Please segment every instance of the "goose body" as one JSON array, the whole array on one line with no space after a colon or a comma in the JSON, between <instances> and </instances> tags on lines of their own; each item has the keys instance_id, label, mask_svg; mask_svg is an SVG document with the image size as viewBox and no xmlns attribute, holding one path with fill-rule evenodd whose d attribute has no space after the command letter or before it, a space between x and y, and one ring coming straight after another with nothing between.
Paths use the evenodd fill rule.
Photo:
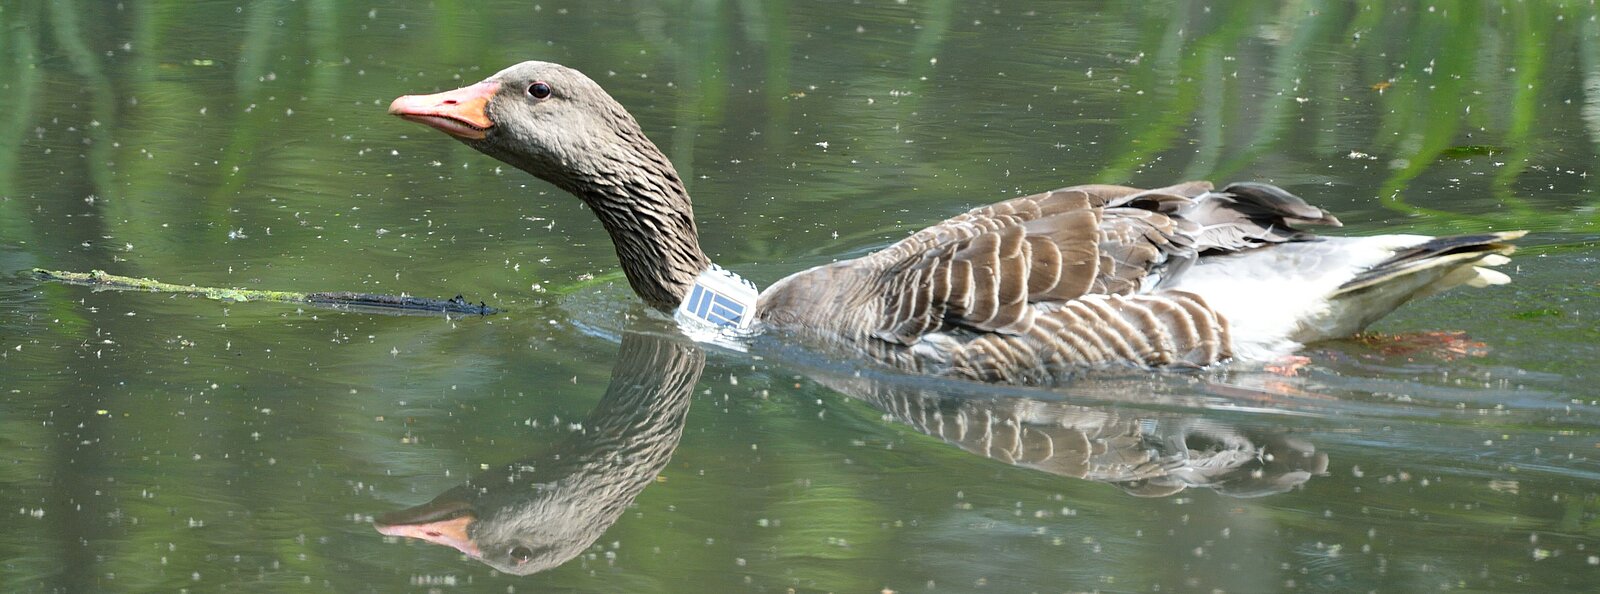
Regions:
<instances>
[{"instance_id":1,"label":"goose body","mask_svg":"<svg viewBox=\"0 0 1600 594\"><path fill-rule=\"evenodd\" d=\"M1111 366L1202 367L1234 358L1265 359L1288 354L1305 342L1351 335L1408 300L1463 284L1482 286L1510 280L1486 267L1504 262L1520 232L1436 238L1410 234L1353 238L1318 237L1300 227L1340 224L1334 216L1273 185L1237 182L1219 190L1206 182L1188 182L1156 189L1086 184L1007 200L954 216L875 253L806 270L782 279L760 294L755 315L765 329L790 333L812 344L851 351L904 370L994 382L1049 383L1088 369ZM667 311L677 308L710 262L700 248L690 200L676 172L624 108L586 75L558 64L524 61L462 90L395 99L389 113L437 128L474 148L563 188L587 202L611 236L630 285L648 304Z\"/></svg>"}]
</instances>

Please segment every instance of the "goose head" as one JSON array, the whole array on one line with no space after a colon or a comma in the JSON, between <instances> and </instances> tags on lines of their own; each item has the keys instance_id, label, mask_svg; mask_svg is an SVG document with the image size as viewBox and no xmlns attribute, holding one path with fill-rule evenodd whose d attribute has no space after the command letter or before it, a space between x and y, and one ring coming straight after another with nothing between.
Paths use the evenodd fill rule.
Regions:
<instances>
[{"instance_id":1,"label":"goose head","mask_svg":"<svg viewBox=\"0 0 1600 594\"><path fill-rule=\"evenodd\" d=\"M608 157L640 149L635 144L645 141L634 118L597 83L579 71L551 62L529 61L509 67L476 84L436 94L402 96L391 102L389 113L436 129L482 152L569 190L585 175L606 167Z\"/></svg>"},{"instance_id":2,"label":"goose head","mask_svg":"<svg viewBox=\"0 0 1600 594\"><path fill-rule=\"evenodd\" d=\"M401 96L391 103L388 113L437 129L475 149L551 183L575 195L587 203L610 234L631 286L647 303L667 311L677 306L696 276L710 265L699 245L691 204L677 172L658 148L644 135L635 119L595 81L575 69L549 62L529 61L505 69L482 81L459 89L434 94Z\"/></svg>"}]
</instances>

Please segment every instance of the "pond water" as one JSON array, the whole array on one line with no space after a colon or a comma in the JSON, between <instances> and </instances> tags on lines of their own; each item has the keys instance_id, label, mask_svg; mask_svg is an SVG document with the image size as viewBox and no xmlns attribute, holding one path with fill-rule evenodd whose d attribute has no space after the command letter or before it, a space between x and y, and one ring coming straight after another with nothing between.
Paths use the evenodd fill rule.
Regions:
<instances>
[{"instance_id":1,"label":"pond water","mask_svg":"<svg viewBox=\"0 0 1600 594\"><path fill-rule=\"evenodd\" d=\"M1592 2L956 2L952 0L760 1L109 2L20 0L0 4L0 511L0 590L16 592L167 591L342 592L1592 591L1600 581L1600 246L1600 25ZM1253 368L1100 378L1048 391L905 378L765 342L745 354L688 343L628 293L606 236L579 201L431 131L384 114L394 96L459 87L525 58L557 61L588 71L636 115L690 184L705 247L715 260L765 285L798 268L864 253L977 204L1086 181L1160 185L1188 178L1272 181L1340 215L1349 234L1530 229L1504 287L1457 291L1413 304L1375 325L1369 338L1309 347L1310 364L1291 378ZM496 317L400 316L88 289L36 281L32 267L110 272L208 286L456 295L506 308ZM485 526L470 543L485 560L374 527L450 518L465 509Z\"/></svg>"}]
</instances>

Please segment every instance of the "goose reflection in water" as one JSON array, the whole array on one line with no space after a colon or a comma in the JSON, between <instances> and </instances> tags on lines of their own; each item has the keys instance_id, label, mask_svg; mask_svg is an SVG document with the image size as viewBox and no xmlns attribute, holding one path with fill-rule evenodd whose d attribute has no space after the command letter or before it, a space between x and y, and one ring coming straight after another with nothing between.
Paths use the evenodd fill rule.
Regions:
<instances>
[{"instance_id":1,"label":"goose reflection in water","mask_svg":"<svg viewBox=\"0 0 1600 594\"><path fill-rule=\"evenodd\" d=\"M1198 412L1160 412L1120 406L1090 406L1024 397L978 398L958 392L959 386L945 384L909 385L867 377L842 377L813 372L811 378L829 388L862 401L884 413L886 417L972 453L1013 465L1062 476L1112 484L1135 496L1163 497L1191 488L1208 488L1232 497L1257 497L1285 492L1327 471L1328 458L1313 445L1284 431L1231 425ZM1103 380L1087 390L1095 394L1148 393L1150 384L1133 380Z\"/></svg>"},{"instance_id":2,"label":"goose reflection in water","mask_svg":"<svg viewBox=\"0 0 1600 594\"><path fill-rule=\"evenodd\" d=\"M374 525L382 534L409 537L449 546L505 573L525 575L557 567L591 547L665 467L683 432L691 395L706 360L700 348L677 339L639 333L625 333L607 392L577 432L538 457L524 459L481 474L422 505L378 516ZM1329 460L1312 445L1281 432L1234 427L1197 413L1159 412L1114 406L1095 407L1029 398L975 398L955 391L965 384L925 386L899 384L887 379L814 373L811 377L827 387L873 406L891 419L972 453L1013 465L1057 475L1112 484L1135 496L1160 497L1198 486L1240 498L1282 493L1325 471Z\"/></svg>"},{"instance_id":3,"label":"goose reflection in water","mask_svg":"<svg viewBox=\"0 0 1600 594\"><path fill-rule=\"evenodd\" d=\"M582 424L583 428L538 457L524 459L481 474L422 505L381 515L373 523L382 534L416 538L452 547L505 573L526 575L556 567L580 554L601 536L666 465L682 434L692 391L704 366L704 353L696 346L655 336L625 333L606 394Z\"/></svg>"}]
</instances>

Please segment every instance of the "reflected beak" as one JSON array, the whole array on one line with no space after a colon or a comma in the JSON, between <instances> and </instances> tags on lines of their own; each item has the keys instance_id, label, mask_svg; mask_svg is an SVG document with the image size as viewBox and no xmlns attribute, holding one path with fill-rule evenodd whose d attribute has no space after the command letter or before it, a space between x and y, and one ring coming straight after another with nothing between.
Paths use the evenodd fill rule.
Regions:
<instances>
[{"instance_id":1,"label":"reflected beak","mask_svg":"<svg viewBox=\"0 0 1600 594\"><path fill-rule=\"evenodd\" d=\"M486 105L499 89L499 82L485 81L463 88L431 95L408 95L397 98L390 105L388 113L438 129L457 138L479 140L486 137L487 132L494 124L486 114Z\"/></svg>"},{"instance_id":2,"label":"reflected beak","mask_svg":"<svg viewBox=\"0 0 1600 594\"><path fill-rule=\"evenodd\" d=\"M384 514L374 520L374 528L383 535L408 537L451 547L473 558L481 558L481 550L470 540L468 529L476 519L466 502L430 502L416 507Z\"/></svg>"}]
</instances>

